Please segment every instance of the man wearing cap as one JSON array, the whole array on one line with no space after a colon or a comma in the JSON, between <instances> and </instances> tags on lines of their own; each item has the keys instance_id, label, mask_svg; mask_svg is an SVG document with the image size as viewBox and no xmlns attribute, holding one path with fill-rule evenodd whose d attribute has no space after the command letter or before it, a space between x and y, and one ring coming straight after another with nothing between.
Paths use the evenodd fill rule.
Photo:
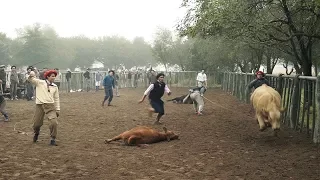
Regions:
<instances>
[{"instance_id":1,"label":"man wearing cap","mask_svg":"<svg viewBox=\"0 0 320 180\"><path fill-rule=\"evenodd\" d=\"M256 76L257 78L249 83L247 87L249 91L250 90L254 87L255 89L261 86L262 84L266 84L266 85L270 86L270 84L268 80L264 78L265 74L261 71L257 71L259 72L256 72Z\"/></svg>"},{"instance_id":2,"label":"man wearing cap","mask_svg":"<svg viewBox=\"0 0 320 180\"><path fill-rule=\"evenodd\" d=\"M47 70L44 74L45 80L37 79L35 76L34 70L30 72L28 79L29 82L36 86L36 107L34 116L33 121L34 137L32 141L37 142L40 131L40 129L43 124L43 121L45 114L49 121L50 134L51 138L50 145L56 145L57 127L58 124L57 119L60 113L60 106L59 93L57 85L53 83L58 73L54 70Z\"/></svg>"},{"instance_id":3,"label":"man wearing cap","mask_svg":"<svg viewBox=\"0 0 320 180\"><path fill-rule=\"evenodd\" d=\"M265 74L261 71L257 71L256 74L256 79L250 82L247 86L246 93L248 96L249 98L250 91L253 87L255 89L259 87L264 84L268 85L269 87L270 85L270 84L268 80L264 78ZM253 110L253 106L251 106L251 111L250 109L251 113Z\"/></svg>"}]
</instances>

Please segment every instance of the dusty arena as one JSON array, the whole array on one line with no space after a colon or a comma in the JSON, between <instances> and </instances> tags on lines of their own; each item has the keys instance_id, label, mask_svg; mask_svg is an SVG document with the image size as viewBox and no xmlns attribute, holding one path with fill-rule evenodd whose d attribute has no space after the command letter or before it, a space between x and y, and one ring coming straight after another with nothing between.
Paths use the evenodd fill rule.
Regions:
<instances>
[{"instance_id":1,"label":"dusty arena","mask_svg":"<svg viewBox=\"0 0 320 180\"><path fill-rule=\"evenodd\" d=\"M201 180L210 180L219 179L223 180L244 179L252 180L275 179L293 179L297 180L308 179L320 179L320 148L313 145L311 139L282 126L279 138L273 137L270 129L265 132L259 132L258 124L254 119L249 105L241 103L234 97L218 89L209 89L205 95L211 102L205 100L204 116L196 116L191 104L175 104L171 102L165 102L165 115L162 119L163 125L153 125L155 117L149 119L146 109L149 105L147 100L141 104L137 104L145 89L120 89L121 97L114 97L113 106L100 107L104 94L102 89L99 93L91 92L61 93L61 115L59 119L57 146L49 146L50 135L47 120L42 127L38 143L32 143L32 118L34 110L34 102L22 100L16 101L8 101L8 109L11 119L10 123L0 121L0 179L17 179L21 180L30 179L64 179L107 180L132 179L149 179L186 180L190 179ZM180 135L180 140L166 141L154 144L144 148L129 146L124 146L119 142L105 144L104 140L110 138L138 125L145 125L153 127L161 131L164 126ZM171 88L173 98L187 93L187 88ZM170 99L166 94L163 99Z\"/></svg>"}]
</instances>

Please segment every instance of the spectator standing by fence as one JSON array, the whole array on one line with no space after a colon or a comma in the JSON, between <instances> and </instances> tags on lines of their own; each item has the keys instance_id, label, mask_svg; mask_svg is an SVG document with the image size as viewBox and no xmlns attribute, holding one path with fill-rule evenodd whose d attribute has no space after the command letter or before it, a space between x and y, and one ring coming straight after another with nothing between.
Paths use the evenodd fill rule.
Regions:
<instances>
[{"instance_id":1,"label":"spectator standing by fence","mask_svg":"<svg viewBox=\"0 0 320 180\"><path fill-rule=\"evenodd\" d=\"M0 80L3 82L1 83L3 92L5 92L6 88L6 81L7 83L6 78L5 65L1 65L0 68Z\"/></svg>"},{"instance_id":2,"label":"spectator standing by fence","mask_svg":"<svg viewBox=\"0 0 320 180\"><path fill-rule=\"evenodd\" d=\"M60 90L61 79L62 81L61 74L58 68L53 69L57 72L57 75L54 82L57 86Z\"/></svg>"},{"instance_id":3,"label":"spectator standing by fence","mask_svg":"<svg viewBox=\"0 0 320 180\"><path fill-rule=\"evenodd\" d=\"M34 95L34 88L32 84L32 83L27 80L29 78L30 74L31 70L32 72L32 67L28 67L27 70L27 72L25 76L27 81L25 82L26 84L26 89L27 93L26 95L27 101L33 100L32 99Z\"/></svg>"},{"instance_id":4,"label":"spectator standing by fence","mask_svg":"<svg viewBox=\"0 0 320 180\"><path fill-rule=\"evenodd\" d=\"M119 91L119 76L117 72L115 75L114 73L114 78L115 90L116 96L119 97L120 96Z\"/></svg>"},{"instance_id":5,"label":"spectator standing by fence","mask_svg":"<svg viewBox=\"0 0 320 180\"><path fill-rule=\"evenodd\" d=\"M86 72L83 74L85 81L85 87L87 92L91 91L90 90L90 74L89 70L91 69L87 68Z\"/></svg>"},{"instance_id":6,"label":"spectator standing by fence","mask_svg":"<svg viewBox=\"0 0 320 180\"><path fill-rule=\"evenodd\" d=\"M10 90L11 100L18 100L17 97L17 90L19 82L19 79L18 74L16 70L16 66L11 66L10 82Z\"/></svg>"},{"instance_id":7,"label":"spectator standing by fence","mask_svg":"<svg viewBox=\"0 0 320 180\"><path fill-rule=\"evenodd\" d=\"M68 69L66 75L65 76L67 83L67 92L70 92L71 90L71 75L72 77L71 71L72 70Z\"/></svg>"},{"instance_id":8,"label":"spectator standing by fence","mask_svg":"<svg viewBox=\"0 0 320 180\"><path fill-rule=\"evenodd\" d=\"M102 78L103 78L101 73L98 71L97 71L95 75L95 81L96 93L99 89L101 84Z\"/></svg>"},{"instance_id":9,"label":"spectator standing by fence","mask_svg":"<svg viewBox=\"0 0 320 180\"><path fill-rule=\"evenodd\" d=\"M6 101L3 95L4 95L4 92L1 85L0 90L0 111L4 117L6 119L3 121L7 122L9 121L9 117L6 111ZM0 78L0 83L2 83L2 81Z\"/></svg>"}]
</instances>

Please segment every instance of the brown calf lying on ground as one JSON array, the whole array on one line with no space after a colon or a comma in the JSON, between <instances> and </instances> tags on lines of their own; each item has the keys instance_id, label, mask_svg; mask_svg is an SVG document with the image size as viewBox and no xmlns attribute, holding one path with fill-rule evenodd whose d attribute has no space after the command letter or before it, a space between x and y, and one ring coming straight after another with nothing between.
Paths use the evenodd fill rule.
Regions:
<instances>
[{"instance_id":1,"label":"brown calf lying on ground","mask_svg":"<svg viewBox=\"0 0 320 180\"><path fill-rule=\"evenodd\" d=\"M158 142L167 140L168 141L176 139L179 139L179 135L174 134L172 131L166 131L168 130L164 127L163 126L164 133L158 131L149 127L143 126L139 126L124 132L119 135L114 137L111 139L105 140L105 143L109 143L112 141L116 141L121 139L124 141L125 145L134 146L139 146Z\"/></svg>"}]
</instances>

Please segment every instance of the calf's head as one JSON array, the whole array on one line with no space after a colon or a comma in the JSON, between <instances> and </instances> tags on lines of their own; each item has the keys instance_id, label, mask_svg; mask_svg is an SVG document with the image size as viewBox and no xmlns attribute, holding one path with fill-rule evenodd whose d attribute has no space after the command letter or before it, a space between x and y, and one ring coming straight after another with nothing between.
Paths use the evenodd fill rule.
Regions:
<instances>
[{"instance_id":1,"label":"calf's head","mask_svg":"<svg viewBox=\"0 0 320 180\"><path fill-rule=\"evenodd\" d=\"M167 139L167 141L178 139L179 139L179 135L178 135L171 131L168 131L166 127L163 127L163 129Z\"/></svg>"}]
</instances>

